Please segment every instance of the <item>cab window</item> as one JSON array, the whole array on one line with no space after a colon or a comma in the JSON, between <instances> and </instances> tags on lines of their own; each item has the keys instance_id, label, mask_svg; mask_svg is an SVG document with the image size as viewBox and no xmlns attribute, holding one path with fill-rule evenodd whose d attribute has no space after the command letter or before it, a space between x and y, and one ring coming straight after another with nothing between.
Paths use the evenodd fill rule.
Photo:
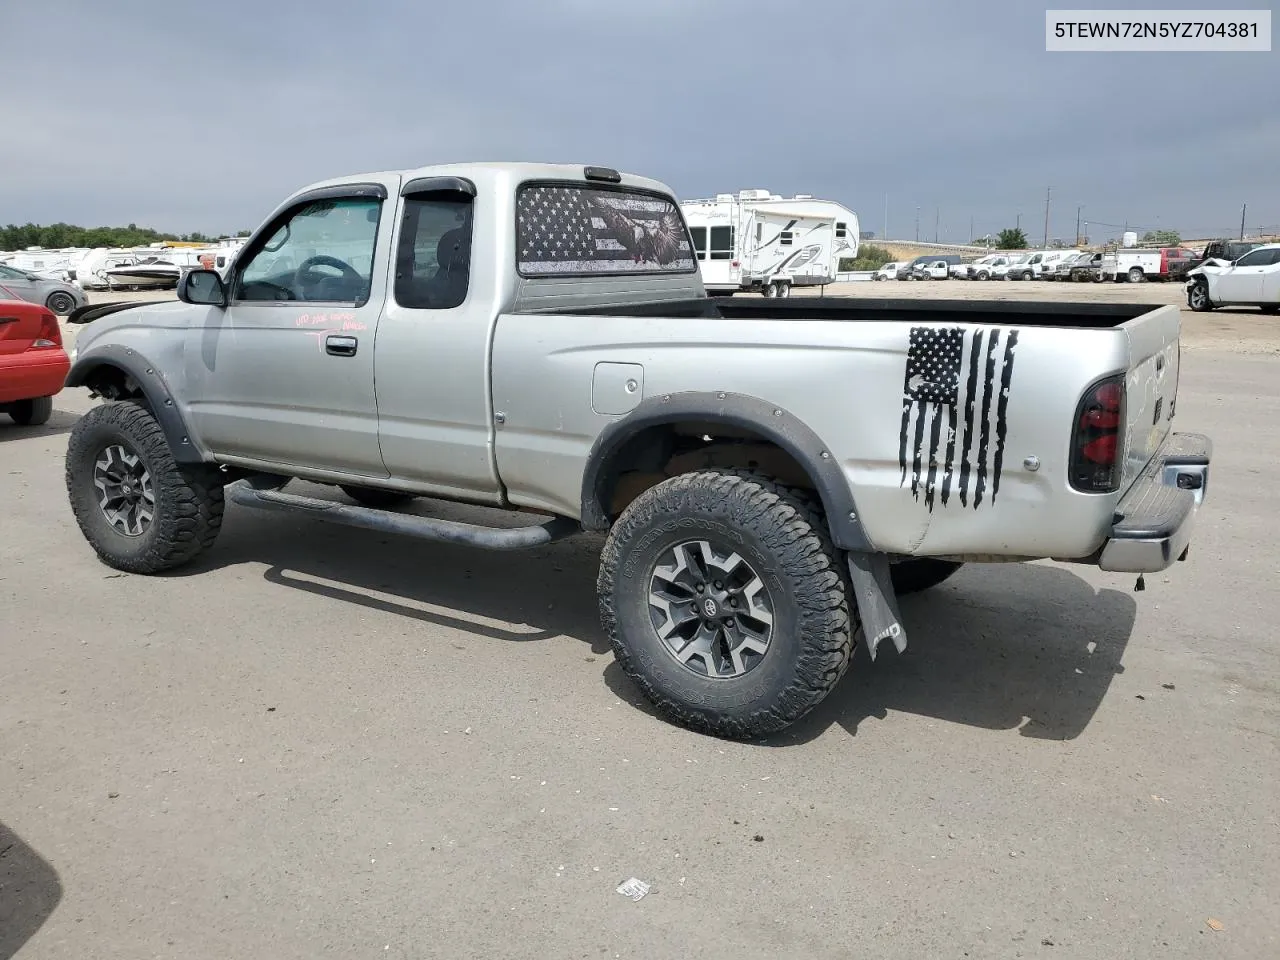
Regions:
<instances>
[{"instance_id":1,"label":"cab window","mask_svg":"<svg viewBox=\"0 0 1280 960\"><path fill-rule=\"evenodd\" d=\"M470 195L450 190L406 196L396 255L394 297L400 306L416 309L448 309L462 305L468 292L473 226L473 200Z\"/></svg>"},{"instance_id":2,"label":"cab window","mask_svg":"<svg viewBox=\"0 0 1280 960\"><path fill-rule=\"evenodd\" d=\"M309 201L293 212L256 251L252 252L240 272L234 299L241 301L289 301L322 302L361 305L369 299L373 259L381 201L367 198Z\"/></svg>"}]
</instances>

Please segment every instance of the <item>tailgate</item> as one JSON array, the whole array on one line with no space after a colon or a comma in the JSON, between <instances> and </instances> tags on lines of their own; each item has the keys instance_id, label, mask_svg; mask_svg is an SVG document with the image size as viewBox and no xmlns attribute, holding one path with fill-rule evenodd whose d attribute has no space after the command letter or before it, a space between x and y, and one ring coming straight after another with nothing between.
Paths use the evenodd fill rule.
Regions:
<instances>
[{"instance_id":1,"label":"tailgate","mask_svg":"<svg viewBox=\"0 0 1280 960\"><path fill-rule=\"evenodd\" d=\"M1121 328L1128 335L1129 359L1125 396L1125 456L1121 488L1128 489L1154 455L1169 432L1174 413L1179 375L1181 314L1177 307L1163 306L1123 324Z\"/></svg>"}]
</instances>

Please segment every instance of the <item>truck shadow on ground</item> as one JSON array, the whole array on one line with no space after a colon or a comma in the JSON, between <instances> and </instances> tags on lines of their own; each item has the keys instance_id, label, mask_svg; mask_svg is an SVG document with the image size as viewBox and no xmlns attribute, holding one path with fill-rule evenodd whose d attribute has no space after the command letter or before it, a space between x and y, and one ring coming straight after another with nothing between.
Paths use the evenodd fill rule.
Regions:
<instances>
[{"instance_id":1,"label":"truck shadow on ground","mask_svg":"<svg viewBox=\"0 0 1280 960\"><path fill-rule=\"evenodd\" d=\"M57 907L62 897L62 886L55 870L4 823L0 821L0 960L11 960L40 928Z\"/></svg>"},{"instance_id":2,"label":"truck shadow on ground","mask_svg":"<svg viewBox=\"0 0 1280 960\"><path fill-rule=\"evenodd\" d=\"M892 710L990 730L1017 730L1024 737L1067 741L1080 735L1097 711L1114 677L1124 671L1121 661L1135 623L1137 606L1132 597L1116 590L1098 591L1068 569L1044 564L970 565L940 587L901 599L902 614L909 640L908 649L900 656L889 641L880 645L874 664L860 641L848 671L834 691L808 716L765 743L784 746L815 739L835 723L854 735L867 719L884 720ZM605 677L614 693L646 711L647 703L613 662Z\"/></svg>"},{"instance_id":3,"label":"truck shadow on ground","mask_svg":"<svg viewBox=\"0 0 1280 960\"><path fill-rule=\"evenodd\" d=\"M55 409L50 418L45 424L37 426L18 426L6 414L0 413L0 443L25 439L56 436L69 433L81 415Z\"/></svg>"},{"instance_id":4,"label":"truck shadow on ground","mask_svg":"<svg viewBox=\"0 0 1280 960\"><path fill-rule=\"evenodd\" d=\"M1115 590L1096 590L1067 566L1036 564L972 565L935 589L901 599L910 648L899 656L890 643L881 644L874 664L860 644L848 673L831 695L809 716L770 742L780 746L814 738L835 723L855 734L862 721L900 711L988 729L1019 731L1022 736L1062 740L1078 737L1094 715L1117 673L1135 623L1137 605L1129 594ZM307 520L231 509L219 544L196 564L173 575L197 575L201 570L243 563L268 563L263 576L269 583L496 640L527 643L566 635L588 644L594 654L609 654L596 606L596 576L602 536L583 535L533 550L501 553L388 536ZM611 661L603 678L614 693L638 709L652 713L647 702ZM427 514L465 518L464 509L427 502L417 508Z\"/></svg>"}]
</instances>

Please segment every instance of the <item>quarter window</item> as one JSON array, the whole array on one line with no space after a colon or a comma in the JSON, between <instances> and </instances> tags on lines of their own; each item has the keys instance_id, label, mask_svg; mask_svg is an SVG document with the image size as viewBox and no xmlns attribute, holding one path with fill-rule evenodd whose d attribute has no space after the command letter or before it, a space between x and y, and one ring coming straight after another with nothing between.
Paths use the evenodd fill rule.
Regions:
<instances>
[{"instance_id":1,"label":"quarter window","mask_svg":"<svg viewBox=\"0 0 1280 960\"><path fill-rule=\"evenodd\" d=\"M248 259L239 278L235 299L242 301L295 301L364 304L369 298L373 259L381 201L375 199L354 198L308 202L298 209Z\"/></svg>"},{"instance_id":2,"label":"quarter window","mask_svg":"<svg viewBox=\"0 0 1280 960\"><path fill-rule=\"evenodd\" d=\"M462 304L468 292L473 224L473 201L470 195L449 191L406 196L396 253L394 295L398 305L416 309L450 309Z\"/></svg>"}]
</instances>

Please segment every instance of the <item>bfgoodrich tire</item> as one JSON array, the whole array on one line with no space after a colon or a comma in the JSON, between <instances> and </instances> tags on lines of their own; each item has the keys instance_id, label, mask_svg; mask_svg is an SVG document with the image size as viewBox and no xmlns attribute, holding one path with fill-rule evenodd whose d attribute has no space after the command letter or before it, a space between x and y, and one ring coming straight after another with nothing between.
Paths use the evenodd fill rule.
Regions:
<instances>
[{"instance_id":1,"label":"bfgoodrich tire","mask_svg":"<svg viewBox=\"0 0 1280 960\"><path fill-rule=\"evenodd\" d=\"M892 564L890 570L891 581L896 594L903 595L922 591L938 585L956 573L964 563L931 558L916 558Z\"/></svg>"},{"instance_id":2,"label":"bfgoodrich tire","mask_svg":"<svg viewBox=\"0 0 1280 960\"><path fill-rule=\"evenodd\" d=\"M830 692L848 667L856 624L849 604L845 571L821 519L800 497L766 478L745 471L711 470L678 476L651 488L634 500L608 534L597 583L601 620L622 669L666 719L701 732L728 738L756 738L781 730L808 713Z\"/></svg>"},{"instance_id":3,"label":"bfgoodrich tire","mask_svg":"<svg viewBox=\"0 0 1280 960\"><path fill-rule=\"evenodd\" d=\"M105 403L90 410L76 423L69 438L65 475L70 503L80 529L101 560L109 566L132 573L150 574L181 566L212 545L221 527L224 503L220 473L212 466L177 464L159 425L145 405L133 400Z\"/></svg>"}]
</instances>

